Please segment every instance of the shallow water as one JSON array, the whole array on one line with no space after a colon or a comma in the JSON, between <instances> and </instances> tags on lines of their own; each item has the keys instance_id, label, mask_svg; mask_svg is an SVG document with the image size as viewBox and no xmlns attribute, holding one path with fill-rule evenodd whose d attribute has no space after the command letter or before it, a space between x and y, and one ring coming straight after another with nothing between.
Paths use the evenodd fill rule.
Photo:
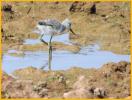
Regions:
<instances>
[{"instance_id":1,"label":"shallow water","mask_svg":"<svg viewBox=\"0 0 132 100\"><path fill-rule=\"evenodd\" d=\"M91 45L87 46L89 47L82 47L82 48L79 53L75 54L69 51L53 51L52 69L55 70L62 70L67 69L71 67L76 66L85 68L89 68L93 67L94 68L98 68L102 66L104 64L110 62L128 61L130 62L130 55L121 55L115 54L111 52L107 51L99 51L99 45L95 44ZM47 69L48 56L48 52L46 51L42 51L44 52L38 51L40 52L25 52L25 56L23 57L17 57L11 56L7 53L8 54L4 54L3 58L2 67L3 65L3 70L8 73L12 73L14 70L31 66L35 67L40 68L43 66L47 66L46 69Z\"/></svg>"},{"instance_id":2,"label":"shallow water","mask_svg":"<svg viewBox=\"0 0 132 100\"><path fill-rule=\"evenodd\" d=\"M61 42L65 44L69 44L70 46L71 43L69 39L69 34L61 34L63 35L58 35L53 37L52 40L52 42ZM34 44L40 43L42 42L38 39L26 39L24 43L25 44L29 44L33 45ZM49 42L50 38L50 35L44 35L43 38L46 42Z\"/></svg>"}]
</instances>

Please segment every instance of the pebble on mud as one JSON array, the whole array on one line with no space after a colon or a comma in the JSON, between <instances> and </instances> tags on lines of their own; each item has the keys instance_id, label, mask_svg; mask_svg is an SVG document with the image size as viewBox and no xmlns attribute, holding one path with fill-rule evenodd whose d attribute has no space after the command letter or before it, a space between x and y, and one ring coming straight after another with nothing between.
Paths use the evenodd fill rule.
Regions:
<instances>
[{"instance_id":1,"label":"pebble on mud","mask_svg":"<svg viewBox=\"0 0 132 100\"><path fill-rule=\"evenodd\" d=\"M102 98L106 97L106 93L104 89L102 88L95 88L93 92L94 92L94 95L100 98Z\"/></svg>"},{"instance_id":2,"label":"pebble on mud","mask_svg":"<svg viewBox=\"0 0 132 100\"><path fill-rule=\"evenodd\" d=\"M47 86L47 82L40 82L36 85L34 85L33 89L36 93L37 91L37 94L41 97L43 97L46 98L44 97L48 98L48 91L50 91L46 88Z\"/></svg>"},{"instance_id":3,"label":"pebble on mud","mask_svg":"<svg viewBox=\"0 0 132 100\"><path fill-rule=\"evenodd\" d=\"M14 12L12 10L12 6L9 4L5 4L4 6L3 4L2 10L6 12Z\"/></svg>"}]
</instances>

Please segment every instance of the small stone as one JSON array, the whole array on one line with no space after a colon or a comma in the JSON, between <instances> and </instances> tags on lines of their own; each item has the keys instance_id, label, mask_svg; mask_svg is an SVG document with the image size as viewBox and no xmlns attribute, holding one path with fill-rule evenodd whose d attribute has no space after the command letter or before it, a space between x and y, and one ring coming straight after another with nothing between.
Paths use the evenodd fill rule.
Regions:
<instances>
[{"instance_id":1,"label":"small stone","mask_svg":"<svg viewBox=\"0 0 132 100\"><path fill-rule=\"evenodd\" d=\"M46 81L44 82L40 82L39 81L38 86L43 88L47 86L47 82Z\"/></svg>"},{"instance_id":2,"label":"small stone","mask_svg":"<svg viewBox=\"0 0 132 100\"><path fill-rule=\"evenodd\" d=\"M106 95L106 93L104 89L102 88L95 88L94 91L94 95L100 98L104 98Z\"/></svg>"},{"instance_id":3,"label":"small stone","mask_svg":"<svg viewBox=\"0 0 132 100\"><path fill-rule=\"evenodd\" d=\"M90 14L96 14L96 4L93 4L91 8L90 9Z\"/></svg>"},{"instance_id":4,"label":"small stone","mask_svg":"<svg viewBox=\"0 0 132 100\"><path fill-rule=\"evenodd\" d=\"M58 81L61 83L65 81L65 77L64 76L60 76Z\"/></svg>"},{"instance_id":5,"label":"small stone","mask_svg":"<svg viewBox=\"0 0 132 100\"><path fill-rule=\"evenodd\" d=\"M34 85L33 90L38 92L42 90L43 88L47 87L47 82L40 82L36 85Z\"/></svg>"},{"instance_id":6,"label":"small stone","mask_svg":"<svg viewBox=\"0 0 132 100\"><path fill-rule=\"evenodd\" d=\"M2 10L6 12L14 12L12 10L12 6L9 4L5 4L4 6L3 4Z\"/></svg>"},{"instance_id":7,"label":"small stone","mask_svg":"<svg viewBox=\"0 0 132 100\"><path fill-rule=\"evenodd\" d=\"M45 88L43 89L37 94L41 95L39 96L42 97L48 96L48 89Z\"/></svg>"}]
</instances>

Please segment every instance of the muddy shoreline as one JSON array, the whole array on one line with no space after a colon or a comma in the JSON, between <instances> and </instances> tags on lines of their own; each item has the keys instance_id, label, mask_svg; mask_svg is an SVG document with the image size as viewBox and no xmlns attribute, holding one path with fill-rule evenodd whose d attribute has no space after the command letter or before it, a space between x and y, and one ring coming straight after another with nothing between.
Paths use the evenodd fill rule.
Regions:
<instances>
[{"instance_id":1,"label":"muddy shoreline","mask_svg":"<svg viewBox=\"0 0 132 100\"><path fill-rule=\"evenodd\" d=\"M13 72L13 77L3 72L2 77L2 94L3 98L129 98L130 96L130 63L123 61L122 61L118 63L108 63L102 66L101 68L95 69L94 68L90 69L85 68L85 69L77 67L73 67L67 70L49 71L47 71L39 69L33 67L29 67L20 69ZM100 94L99 90L100 91L102 92Z\"/></svg>"}]
</instances>

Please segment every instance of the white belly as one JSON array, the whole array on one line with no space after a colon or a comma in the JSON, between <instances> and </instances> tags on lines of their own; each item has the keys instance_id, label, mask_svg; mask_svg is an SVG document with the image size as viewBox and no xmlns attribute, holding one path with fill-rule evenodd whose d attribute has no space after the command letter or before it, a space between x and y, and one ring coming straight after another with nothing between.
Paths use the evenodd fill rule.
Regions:
<instances>
[{"instance_id":1,"label":"white belly","mask_svg":"<svg viewBox=\"0 0 132 100\"><path fill-rule=\"evenodd\" d=\"M38 31L39 29L39 34L51 35L52 34L58 32L50 26L43 26L37 25Z\"/></svg>"}]
</instances>

